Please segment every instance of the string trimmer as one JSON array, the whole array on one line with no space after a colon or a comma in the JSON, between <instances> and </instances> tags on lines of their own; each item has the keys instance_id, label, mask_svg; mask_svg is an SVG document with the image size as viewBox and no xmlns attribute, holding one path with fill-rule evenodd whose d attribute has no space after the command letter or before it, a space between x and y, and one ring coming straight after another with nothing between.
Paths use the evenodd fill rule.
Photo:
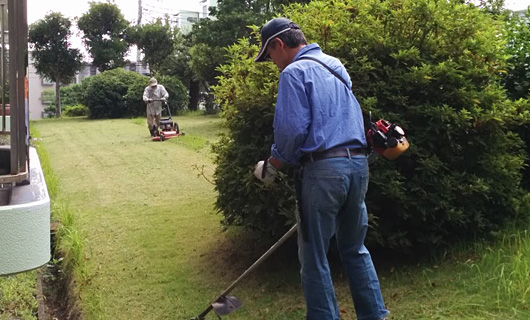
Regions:
<instances>
[{"instance_id":1,"label":"string trimmer","mask_svg":"<svg viewBox=\"0 0 530 320\"><path fill-rule=\"evenodd\" d=\"M191 320L206 320L205 316L211 311L214 310L218 318L221 319L220 316L223 316L235 311L242 306L242 302L237 297L228 295L242 279L255 269L289 238L292 234L296 232L297 224L296 224L288 231L270 248L257 260L242 274L213 302L201 313L197 316L190 319Z\"/></svg>"}]
</instances>

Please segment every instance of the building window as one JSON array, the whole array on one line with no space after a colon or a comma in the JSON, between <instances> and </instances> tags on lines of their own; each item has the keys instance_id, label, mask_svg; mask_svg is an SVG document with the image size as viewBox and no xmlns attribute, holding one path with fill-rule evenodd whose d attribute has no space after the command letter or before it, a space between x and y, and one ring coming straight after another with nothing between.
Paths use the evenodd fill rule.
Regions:
<instances>
[{"instance_id":1,"label":"building window","mask_svg":"<svg viewBox=\"0 0 530 320\"><path fill-rule=\"evenodd\" d=\"M46 78L42 78L41 81L42 85L45 86L52 86L56 83L52 81L51 80Z\"/></svg>"}]
</instances>

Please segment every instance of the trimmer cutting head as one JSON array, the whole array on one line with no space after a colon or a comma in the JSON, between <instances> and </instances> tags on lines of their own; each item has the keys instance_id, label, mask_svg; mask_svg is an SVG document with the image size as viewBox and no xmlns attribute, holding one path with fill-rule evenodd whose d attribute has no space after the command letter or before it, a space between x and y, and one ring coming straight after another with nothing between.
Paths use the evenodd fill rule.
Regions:
<instances>
[{"instance_id":1,"label":"trimmer cutting head","mask_svg":"<svg viewBox=\"0 0 530 320\"><path fill-rule=\"evenodd\" d=\"M226 315L241 308L242 303L236 296L228 296L228 293L248 274L256 268L280 246L294 233L297 231L297 224L295 224L270 248L257 260L242 274L212 303L200 314L189 320L208 320L204 317L212 310L214 310L219 320L221 315Z\"/></svg>"},{"instance_id":2,"label":"trimmer cutting head","mask_svg":"<svg viewBox=\"0 0 530 320\"><path fill-rule=\"evenodd\" d=\"M228 314L241 308L242 304L242 303L237 297L233 296L220 296L213 304L212 302L212 306L216 314L220 316L228 315Z\"/></svg>"},{"instance_id":3,"label":"trimmer cutting head","mask_svg":"<svg viewBox=\"0 0 530 320\"><path fill-rule=\"evenodd\" d=\"M237 297L233 296L220 296L213 302L209 308L205 310L202 314L189 320L210 320L202 316L209 312L208 311L213 309L219 319L223 316L227 315L237 310L242 307L242 303Z\"/></svg>"}]
</instances>

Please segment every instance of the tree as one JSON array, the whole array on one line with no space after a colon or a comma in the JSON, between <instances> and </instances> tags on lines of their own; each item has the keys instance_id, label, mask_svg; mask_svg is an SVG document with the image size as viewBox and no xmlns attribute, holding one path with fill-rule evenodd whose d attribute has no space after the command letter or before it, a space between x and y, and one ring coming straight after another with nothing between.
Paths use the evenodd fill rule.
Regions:
<instances>
[{"instance_id":1,"label":"tree","mask_svg":"<svg viewBox=\"0 0 530 320\"><path fill-rule=\"evenodd\" d=\"M88 11L79 18L77 23L79 28L83 33L84 43L93 59L93 63L101 72L126 65L124 57L128 49L128 45L125 38L129 23L124 17L120 10L115 4L109 3L100 3L90 2L90 7Z\"/></svg>"},{"instance_id":2,"label":"tree","mask_svg":"<svg viewBox=\"0 0 530 320\"><path fill-rule=\"evenodd\" d=\"M197 106L200 94L200 82L198 78L191 69L191 55L190 53L191 41L190 37L179 32L175 33L175 50L173 55L166 57L160 67L160 73L163 75L173 76L179 78L182 83L187 87L189 94L189 101L188 106L190 110L197 110Z\"/></svg>"},{"instance_id":3,"label":"tree","mask_svg":"<svg viewBox=\"0 0 530 320\"><path fill-rule=\"evenodd\" d=\"M530 8L525 13L525 17L521 18L516 14L512 14L507 23L505 35L507 40L506 52L510 56L508 60L508 70L504 80L504 85L510 98L516 100L521 98L525 99L529 97L530 89Z\"/></svg>"},{"instance_id":4,"label":"tree","mask_svg":"<svg viewBox=\"0 0 530 320\"><path fill-rule=\"evenodd\" d=\"M414 248L431 249L475 237L487 237L511 221L521 219L524 224L529 218L529 195L521 186L521 172L525 157L522 139L514 132L517 126L530 123L528 103L510 101L501 86L499 76L506 66L505 44L499 36L503 26L501 21L473 6L454 1L418 0L348 0L340 1L312 1L308 6L292 5L283 14L299 24L310 42L318 42L325 52L341 59L345 64L352 79L354 92L365 114L399 123L405 130L411 143L410 149L396 161L378 160L371 165L367 204L373 227L369 235L369 244L404 250ZM225 223L273 232L291 220L294 212L292 185L286 177L279 183L269 188L257 182L251 173L255 162L269 156L278 73L270 63L256 64L253 60L259 48L247 39L243 39L229 50L229 64L221 66L222 77L213 91L222 104L229 132L215 147L217 154L215 180L219 194L216 205L223 215Z\"/></svg>"},{"instance_id":5,"label":"tree","mask_svg":"<svg viewBox=\"0 0 530 320\"><path fill-rule=\"evenodd\" d=\"M520 17L516 14L512 13L507 20L504 34L507 42L506 49L506 54L509 56L507 70L502 81L505 89L509 98L513 100L526 99L518 103L530 103L529 99L530 88L530 8L525 13L524 17ZM516 130L524 139L526 143L526 149L527 155L530 155L530 124L521 123L520 127ZM523 185L530 191L530 156L526 158L526 165L523 171Z\"/></svg>"},{"instance_id":6,"label":"tree","mask_svg":"<svg viewBox=\"0 0 530 320\"><path fill-rule=\"evenodd\" d=\"M51 12L43 19L36 22L29 27L29 41L33 50L31 53L38 74L55 82L57 114L57 118L61 116L61 109L60 88L62 84L70 82L78 71L82 69L82 55L78 49L70 48L69 38L71 37L71 21L60 14Z\"/></svg>"},{"instance_id":7,"label":"tree","mask_svg":"<svg viewBox=\"0 0 530 320\"><path fill-rule=\"evenodd\" d=\"M215 85L217 82L216 78L222 74L217 70L220 65L226 62L226 49L221 47L216 47L212 48L205 44L200 43L190 48L190 56L189 67L194 71L196 79L201 83L205 91L210 93L210 85ZM212 111L213 107L213 96L209 95L205 97L206 101L206 110Z\"/></svg>"},{"instance_id":8,"label":"tree","mask_svg":"<svg viewBox=\"0 0 530 320\"><path fill-rule=\"evenodd\" d=\"M478 2L478 6L484 10L484 11L493 15L501 15L505 10L504 11L505 0L479 0Z\"/></svg>"},{"instance_id":9,"label":"tree","mask_svg":"<svg viewBox=\"0 0 530 320\"><path fill-rule=\"evenodd\" d=\"M218 66L225 63L227 59L224 55L226 47L235 43L239 38L250 37L251 31L248 26L262 23L262 22L273 15L269 8L260 5L260 1L230 0L226 0L218 2L218 8L211 8L211 15L215 16L215 20L207 19L203 19L198 23L194 25L191 37L193 46L191 52L191 68L203 83L208 83L204 86L215 85L217 76L220 74L215 71Z\"/></svg>"},{"instance_id":10,"label":"tree","mask_svg":"<svg viewBox=\"0 0 530 320\"><path fill-rule=\"evenodd\" d=\"M159 73L160 69L167 57L173 55L175 50L175 38L177 30L173 30L166 20L165 24L158 18L156 22L149 24L134 26L129 29L127 40L130 44L135 44L144 53L144 62L148 63L152 75Z\"/></svg>"},{"instance_id":11,"label":"tree","mask_svg":"<svg viewBox=\"0 0 530 320\"><path fill-rule=\"evenodd\" d=\"M241 38L251 38L251 25L260 25L275 14L281 12L282 6L291 3L308 3L309 0L219 0L217 6L210 9L210 15L215 17L215 19L201 19L199 23L195 24L191 33L192 43L190 66L193 72L201 82L202 87L209 91L209 87L217 83L217 78L220 74L216 69L221 65L227 62L226 51L226 47L235 43ZM208 97L206 101L212 101L212 97Z\"/></svg>"}]
</instances>

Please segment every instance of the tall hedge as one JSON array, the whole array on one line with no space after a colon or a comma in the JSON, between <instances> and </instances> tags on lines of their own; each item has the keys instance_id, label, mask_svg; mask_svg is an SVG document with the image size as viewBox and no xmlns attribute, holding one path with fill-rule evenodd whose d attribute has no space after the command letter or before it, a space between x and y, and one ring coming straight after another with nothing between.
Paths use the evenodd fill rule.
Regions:
<instances>
[{"instance_id":1,"label":"tall hedge","mask_svg":"<svg viewBox=\"0 0 530 320\"><path fill-rule=\"evenodd\" d=\"M348 0L339 2L328 0L287 7L284 15L299 24L310 42L318 42L324 51L341 59L345 64L352 78L354 91L365 114L371 111L374 118L385 118L403 126L411 142L411 148L396 161L379 160L370 166L371 179L367 199L372 225L369 242L389 248L404 249L439 246L470 237L484 237L516 218L527 218L529 214L528 197L520 185L525 154L522 141L513 129L528 121L528 102L510 102L498 81L506 62L501 24L473 6L456 1L416 0ZM258 47L243 39L229 50L230 64L220 68L223 74L215 91L225 111L229 132L216 146L218 166L215 175L218 196L217 207L223 213L226 223L277 232L290 218L294 208L288 178L268 189L253 179L252 168L255 162L268 156L272 135L272 123L278 75L274 65L253 63Z\"/></svg>"},{"instance_id":2,"label":"tall hedge","mask_svg":"<svg viewBox=\"0 0 530 320\"><path fill-rule=\"evenodd\" d=\"M120 68L116 68L85 79L82 84L84 89L83 102L89 109L91 118L115 118L135 116L145 116L146 108L143 98L143 92L148 83L149 78L140 74ZM187 108L188 101L187 90L180 80L175 77L163 76L158 78L158 82L164 86L169 94L168 103L173 113L180 111Z\"/></svg>"},{"instance_id":3,"label":"tall hedge","mask_svg":"<svg viewBox=\"0 0 530 320\"><path fill-rule=\"evenodd\" d=\"M60 88L61 100L61 104L64 106L72 106L82 104L83 100L83 86L80 84L71 84L67 86L63 86Z\"/></svg>"},{"instance_id":4,"label":"tall hedge","mask_svg":"<svg viewBox=\"0 0 530 320\"><path fill-rule=\"evenodd\" d=\"M137 73L120 68L107 71L101 73L83 80L82 84L85 88L84 92L83 103L90 109L90 118L118 118L126 116L131 112L126 109L126 102L124 98L127 94L130 88L142 83L147 85L148 81L147 77ZM143 89L137 94L141 96L143 93Z\"/></svg>"},{"instance_id":5,"label":"tall hedge","mask_svg":"<svg viewBox=\"0 0 530 320\"><path fill-rule=\"evenodd\" d=\"M224 75L220 80L220 84L214 88L216 96L221 99L223 112L229 131L213 148L217 155L215 177L217 189L219 193L216 204L218 208L224 215L224 223L228 225L239 225L273 233L281 230L286 223L294 220L294 197L287 177L271 188L266 188L254 178L252 171L256 161L269 157L273 134L272 123L274 115L274 107L278 73L276 66L270 63L260 64L254 63L253 58L257 51L256 46L250 46L248 40L242 39L239 43L229 48L230 65L221 66L220 70Z\"/></svg>"}]
</instances>

